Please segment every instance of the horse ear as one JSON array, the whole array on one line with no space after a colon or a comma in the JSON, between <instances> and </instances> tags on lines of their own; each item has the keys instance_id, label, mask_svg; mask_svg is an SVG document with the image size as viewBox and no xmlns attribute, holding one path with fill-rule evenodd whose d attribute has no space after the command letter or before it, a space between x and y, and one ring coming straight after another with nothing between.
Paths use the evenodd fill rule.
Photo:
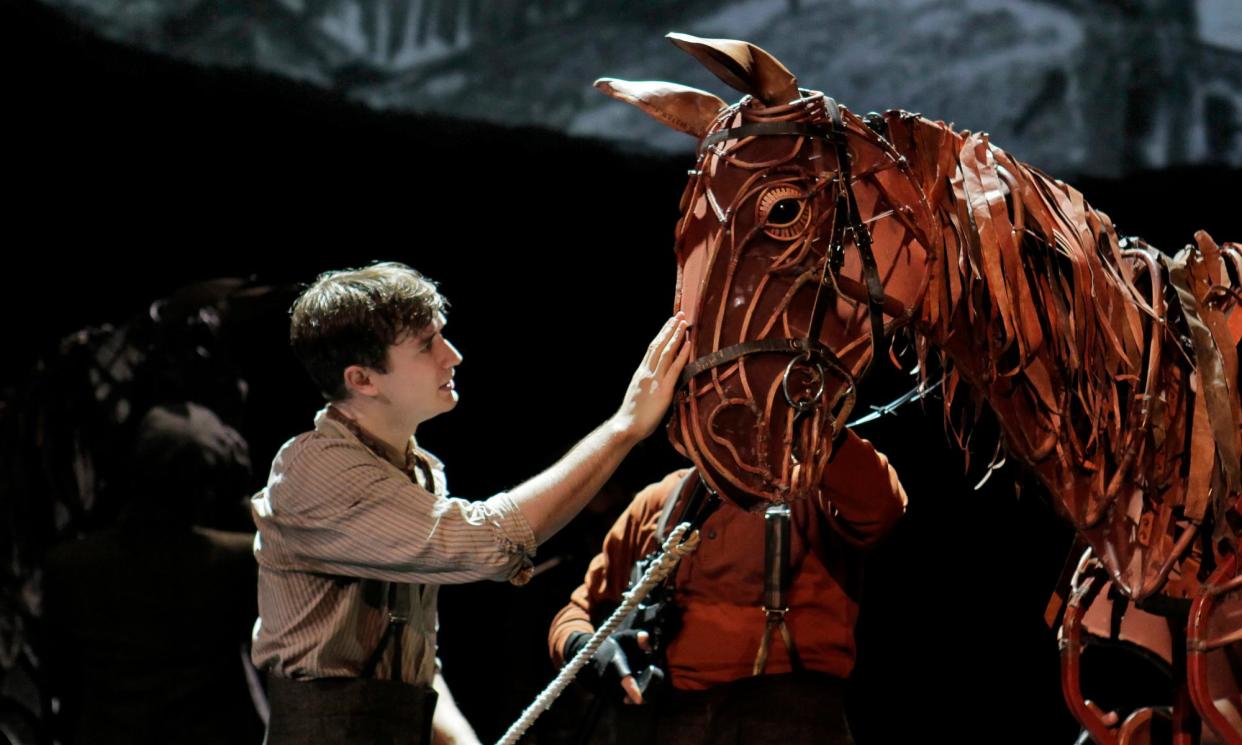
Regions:
<instances>
[{"instance_id":1,"label":"horse ear","mask_svg":"<svg viewBox=\"0 0 1242 745\"><path fill-rule=\"evenodd\" d=\"M781 63L763 49L747 42L727 39L706 39L674 32L666 35L673 43L696 58L714 74L731 87L754 96L770 106L785 104L800 97L796 77Z\"/></svg>"},{"instance_id":2,"label":"horse ear","mask_svg":"<svg viewBox=\"0 0 1242 745\"><path fill-rule=\"evenodd\" d=\"M713 94L687 86L659 81L627 81L608 78L601 78L594 83L595 87L611 97L634 105L671 128L702 138L720 111L726 107L725 102Z\"/></svg>"}]
</instances>

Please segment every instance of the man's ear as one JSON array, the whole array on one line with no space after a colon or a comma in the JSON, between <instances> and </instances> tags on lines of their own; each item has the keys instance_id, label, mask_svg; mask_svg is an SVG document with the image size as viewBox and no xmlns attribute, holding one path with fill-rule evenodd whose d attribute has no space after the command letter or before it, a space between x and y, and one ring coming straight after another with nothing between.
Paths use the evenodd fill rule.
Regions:
<instances>
[{"instance_id":1,"label":"man's ear","mask_svg":"<svg viewBox=\"0 0 1242 745\"><path fill-rule=\"evenodd\" d=\"M379 391L375 384L372 376L374 372L371 368L360 365L350 365L342 372L347 394L356 394L369 397L377 395Z\"/></svg>"}]
</instances>

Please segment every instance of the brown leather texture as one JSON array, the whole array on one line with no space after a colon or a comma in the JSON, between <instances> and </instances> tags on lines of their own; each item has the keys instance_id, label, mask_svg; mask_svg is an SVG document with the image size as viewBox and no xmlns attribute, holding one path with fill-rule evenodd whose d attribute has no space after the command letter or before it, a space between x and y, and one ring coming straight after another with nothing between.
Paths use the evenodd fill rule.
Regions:
<instances>
[{"instance_id":1,"label":"brown leather texture","mask_svg":"<svg viewBox=\"0 0 1242 745\"><path fill-rule=\"evenodd\" d=\"M674 39L728 84L752 94L719 110L705 135L733 129L742 133L703 145L682 200L676 247L679 271L675 306L692 320L692 359L741 343L807 334L810 310L827 291L832 301L817 337L857 376L876 353L869 342L866 282L857 235L848 235L840 269L824 271L842 196L848 190L867 230L882 283L885 327L911 326L924 361L935 355L944 371L945 419L955 440L966 442L958 420L974 421L979 406L996 414L1008 455L1027 464L1051 493L1059 511L1082 532L1118 587L1136 600L1158 593L1185 598L1195 594L1199 569L1218 560L1202 553L1233 552L1239 474L1239 414L1235 345L1242 332L1237 306L1242 252L1237 244L1218 245L1204 233L1172 259L1140 241L1121 242L1106 214L1093 209L1077 190L1011 157L987 137L899 110L866 121L841 107L839 128L832 125L833 102L821 93L799 88L796 100L772 98L794 79L777 60L746 43L679 36ZM804 498L820 488L839 419L837 394L855 381L829 371L821 377L826 389L812 415L800 416L784 395L793 354L750 354L699 372L676 402L670 434L675 446L693 460L711 487L744 508ZM768 134L753 126L777 121L822 128L826 135ZM794 376L794 399L808 397L820 381L810 373ZM840 163L832 138L844 137L848 163Z\"/></svg>"},{"instance_id":2,"label":"brown leather texture","mask_svg":"<svg viewBox=\"0 0 1242 745\"><path fill-rule=\"evenodd\" d=\"M1077 190L1013 158L987 137L901 110L860 118L820 92L798 88L790 71L751 43L672 35L673 42L746 97L717 111L708 127L678 127L701 137L697 161L682 199L676 246L678 277L675 305L692 323L687 385L675 402L669 437L719 495L746 509L808 498L822 489L834 441L849 413L854 387L884 346L874 340L904 325L914 337L925 384L930 362L941 371L946 429L963 448L982 412L993 414L1002 434L996 450L1027 465L1089 546L1092 577L1079 573L1062 628L1063 687L1071 710L1098 743L1137 742L1149 726L1135 719L1115 731L1077 689L1080 633L1100 635L1099 620L1083 607L1084 593L1106 582L1124 598L1119 637L1167 657L1171 642L1151 633L1149 610L1164 616L1169 628L1188 629L1173 723L1187 731L1201 720L1227 742L1242 742L1242 721L1232 721L1213 699L1220 695L1242 710L1237 677L1220 661L1242 641L1242 613L1228 595L1242 589L1237 533L1242 476L1237 345L1242 336L1242 244L1216 242L1203 231L1174 256L1117 234L1107 215L1092 208ZM710 111L720 105L711 93L681 91L676 110ZM824 371L810 351L817 341L835 363ZM635 102L659 119L658 97Z\"/></svg>"}]
</instances>

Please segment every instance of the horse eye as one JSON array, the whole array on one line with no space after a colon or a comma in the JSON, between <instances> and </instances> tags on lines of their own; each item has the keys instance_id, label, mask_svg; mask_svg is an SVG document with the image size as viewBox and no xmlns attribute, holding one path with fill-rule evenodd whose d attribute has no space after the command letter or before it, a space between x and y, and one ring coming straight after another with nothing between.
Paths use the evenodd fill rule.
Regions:
<instances>
[{"instance_id":1,"label":"horse eye","mask_svg":"<svg viewBox=\"0 0 1242 745\"><path fill-rule=\"evenodd\" d=\"M755 221L757 225L770 237L782 241L794 240L805 233L811 223L813 210L805 190L799 183L783 182L771 186L763 191L757 200Z\"/></svg>"},{"instance_id":2,"label":"horse eye","mask_svg":"<svg viewBox=\"0 0 1242 745\"><path fill-rule=\"evenodd\" d=\"M787 198L781 200L774 205L769 212L767 222L769 226L776 227L783 227L792 224L798 217L801 210L802 204L798 199Z\"/></svg>"}]
</instances>

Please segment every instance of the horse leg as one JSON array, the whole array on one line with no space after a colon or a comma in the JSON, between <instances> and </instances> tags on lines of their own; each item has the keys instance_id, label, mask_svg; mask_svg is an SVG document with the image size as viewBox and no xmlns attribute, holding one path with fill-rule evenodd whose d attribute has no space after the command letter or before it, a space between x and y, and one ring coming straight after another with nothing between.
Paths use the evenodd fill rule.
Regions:
<instances>
[{"instance_id":1,"label":"horse leg","mask_svg":"<svg viewBox=\"0 0 1242 745\"><path fill-rule=\"evenodd\" d=\"M1184 689L1198 714L1220 743L1227 745L1242 745L1242 725L1237 717L1238 682L1231 666L1230 647L1238 640L1239 632L1233 631L1217 638L1207 638L1209 619L1222 603L1222 598L1228 593L1242 587L1242 583L1236 576L1237 556L1230 553L1202 587L1191 608L1187 624L1186 664ZM1231 689L1224 692L1227 706L1224 712L1216 703L1213 692L1213 677L1221 688L1222 683ZM1215 650L1221 650L1217 655L1209 656Z\"/></svg>"},{"instance_id":2,"label":"horse leg","mask_svg":"<svg viewBox=\"0 0 1242 745\"><path fill-rule=\"evenodd\" d=\"M1186 646L1183 640L1177 638L1182 634L1176 633L1174 639L1183 643L1174 645L1174 679L1177 683L1174 699L1172 727L1172 745L1199 745L1202 728L1202 724L1197 707L1192 699L1187 681L1186 668Z\"/></svg>"},{"instance_id":3,"label":"horse leg","mask_svg":"<svg viewBox=\"0 0 1242 745\"><path fill-rule=\"evenodd\" d=\"M1080 660L1082 649L1082 615L1100 590L1102 583L1101 576L1086 576L1070 596L1060 630L1061 676L1063 696L1072 715L1090 736L1096 745L1120 745L1118 738L1099 707L1083 698L1080 679Z\"/></svg>"}]
</instances>

